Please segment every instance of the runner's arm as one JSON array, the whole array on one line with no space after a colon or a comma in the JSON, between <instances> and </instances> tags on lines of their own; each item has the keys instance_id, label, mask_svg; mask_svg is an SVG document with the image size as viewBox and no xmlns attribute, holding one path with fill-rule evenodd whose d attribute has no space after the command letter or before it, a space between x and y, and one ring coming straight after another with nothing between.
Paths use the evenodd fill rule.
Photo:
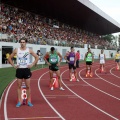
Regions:
<instances>
[{"instance_id":1,"label":"runner's arm","mask_svg":"<svg viewBox=\"0 0 120 120\"><path fill-rule=\"evenodd\" d=\"M49 61L47 61L46 56L50 56L49 55L48 51L44 56L43 58L48 65L50 65Z\"/></svg>"},{"instance_id":2,"label":"runner's arm","mask_svg":"<svg viewBox=\"0 0 120 120\"><path fill-rule=\"evenodd\" d=\"M29 51L31 55L35 58L34 62L32 63L30 67L31 67L37 64L37 63L39 59L38 55L35 53L34 52L31 48Z\"/></svg>"},{"instance_id":3,"label":"runner's arm","mask_svg":"<svg viewBox=\"0 0 120 120\"><path fill-rule=\"evenodd\" d=\"M65 55L64 58L66 61L67 62L69 62L67 58L67 55Z\"/></svg>"},{"instance_id":4,"label":"runner's arm","mask_svg":"<svg viewBox=\"0 0 120 120\"><path fill-rule=\"evenodd\" d=\"M92 52L92 61L94 64L94 57Z\"/></svg>"},{"instance_id":5,"label":"runner's arm","mask_svg":"<svg viewBox=\"0 0 120 120\"><path fill-rule=\"evenodd\" d=\"M62 60L62 55L58 52L57 53L60 59L59 62L60 64Z\"/></svg>"},{"instance_id":6,"label":"runner's arm","mask_svg":"<svg viewBox=\"0 0 120 120\"><path fill-rule=\"evenodd\" d=\"M100 53L99 55L99 61L100 59Z\"/></svg>"},{"instance_id":7,"label":"runner's arm","mask_svg":"<svg viewBox=\"0 0 120 120\"><path fill-rule=\"evenodd\" d=\"M104 58L106 61L106 55L104 53Z\"/></svg>"},{"instance_id":8,"label":"runner's arm","mask_svg":"<svg viewBox=\"0 0 120 120\"><path fill-rule=\"evenodd\" d=\"M84 57L84 62L86 59L87 52Z\"/></svg>"}]
</instances>

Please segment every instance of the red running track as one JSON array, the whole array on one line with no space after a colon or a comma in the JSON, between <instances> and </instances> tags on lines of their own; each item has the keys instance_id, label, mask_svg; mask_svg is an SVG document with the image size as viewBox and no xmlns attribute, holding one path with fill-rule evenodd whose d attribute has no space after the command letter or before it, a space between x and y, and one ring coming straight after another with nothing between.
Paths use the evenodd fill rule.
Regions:
<instances>
[{"instance_id":1,"label":"red running track","mask_svg":"<svg viewBox=\"0 0 120 120\"><path fill-rule=\"evenodd\" d=\"M29 107L26 105L24 105L19 108L15 108L17 95L16 90L17 88L16 81L11 82L9 86L5 90L1 100L0 116L0 120L36 120L43 119L60 120L58 119L67 120L119 120L120 118L120 75L120 71L115 70L115 66L114 62L110 61L106 63L107 74L103 73L99 73L99 64L94 62L93 66L93 70L94 76L91 78L86 78L85 75L85 65L81 63L81 68L77 69L80 82L70 82L68 78L69 78L68 71L68 67L66 66L61 67L61 74L62 80L65 90L66 91L60 91L58 88L53 91L50 91L49 86L49 77L48 68L38 70L34 71L31 80L31 86L32 102L34 105L33 107Z\"/></svg>"}]
</instances>

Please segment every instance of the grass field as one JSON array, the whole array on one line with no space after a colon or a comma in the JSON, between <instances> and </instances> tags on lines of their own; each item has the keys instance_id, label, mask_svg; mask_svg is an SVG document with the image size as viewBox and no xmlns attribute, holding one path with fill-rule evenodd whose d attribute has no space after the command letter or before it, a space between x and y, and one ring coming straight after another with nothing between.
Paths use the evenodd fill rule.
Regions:
<instances>
[{"instance_id":1,"label":"grass field","mask_svg":"<svg viewBox=\"0 0 120 120\"><path fill-rule=\"evenodd\" d=\"M15 75L16 69L14 69L13 67L10 67L6 68L0 68L0 99L3 92L6 87L7 85L8 87L8 85L11 81L15 79ZM37 67L33 67L31 70L41 69L43 67L47 67L47 65L38 65Z\"/></svg>"}]
</instances>

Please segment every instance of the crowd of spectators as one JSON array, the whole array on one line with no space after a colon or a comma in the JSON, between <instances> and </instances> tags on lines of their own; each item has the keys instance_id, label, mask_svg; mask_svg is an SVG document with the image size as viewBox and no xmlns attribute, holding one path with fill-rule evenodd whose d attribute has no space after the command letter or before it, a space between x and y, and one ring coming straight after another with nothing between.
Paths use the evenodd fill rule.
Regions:
<instances>
[{"instance_id":1,"label":"crowd of spectators","mask_svg":"<svg viewBox=\"0 0 120 120\"><path fill-rule=\"evenodd\" d=\"M84 44L88 44L93 48L102 48L105 46L104 48L106 49L110 48L112 49L116 47L116 46L111 45L108 41L101 38L99 36L80 29L60 22L54 19L47 18L42 16L31 13L27 11L22 10L14 7L3 4L1 4L0 17L0 33L9 35L7 39L1 39L1 41L9 42L13 42L17 43L21 37L25 37L27 38L29 43L33 44L46 45L68 46L80 47L84 47Z\"/></svg>"}]
</instances>

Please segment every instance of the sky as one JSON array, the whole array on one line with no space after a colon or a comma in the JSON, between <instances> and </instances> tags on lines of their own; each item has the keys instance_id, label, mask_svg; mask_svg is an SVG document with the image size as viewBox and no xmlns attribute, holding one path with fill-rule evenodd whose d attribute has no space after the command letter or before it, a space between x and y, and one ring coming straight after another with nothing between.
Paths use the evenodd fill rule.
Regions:
<instances>
[{"instance_id":1,"label":"sky","mask_svg":"<svg viewBox=\"0 0 120 120\"><path fill-rule=\"evenodd\" d=\"M120 0L88 0L91 2L99 8L104 12L107 14L120 24Z\"/></svg>"}]
</instances>

